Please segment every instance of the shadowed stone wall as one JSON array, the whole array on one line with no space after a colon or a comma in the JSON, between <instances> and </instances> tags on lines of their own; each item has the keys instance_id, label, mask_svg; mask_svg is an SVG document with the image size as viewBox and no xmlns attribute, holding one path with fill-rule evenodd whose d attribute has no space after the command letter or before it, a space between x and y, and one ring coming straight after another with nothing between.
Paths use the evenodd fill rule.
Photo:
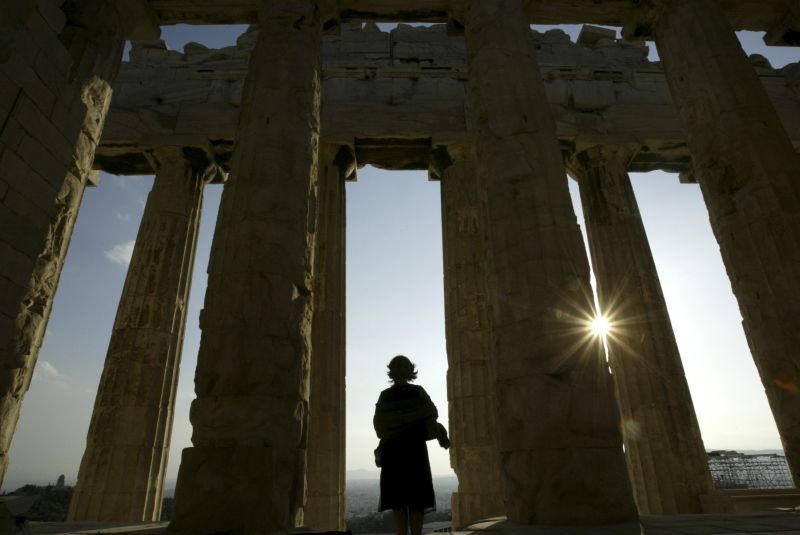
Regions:
<instances>
[{"instance_id":1,"label":"shadowed stone wall","mask_svg":"<svg viewBox=\"0 0 800 535\"><path fill-rule=\"evenodd\" d=\"M23 397L28 389L51 309L62 266L85 187L90 180L92 163L111 98L111 88L121 60L123 40L122 20L110 2L95 0L61 2L9 0L0 6L0 230L0 423L0 482L8 465L7 454L19 415Z\"/></svg>"}]
</instances>

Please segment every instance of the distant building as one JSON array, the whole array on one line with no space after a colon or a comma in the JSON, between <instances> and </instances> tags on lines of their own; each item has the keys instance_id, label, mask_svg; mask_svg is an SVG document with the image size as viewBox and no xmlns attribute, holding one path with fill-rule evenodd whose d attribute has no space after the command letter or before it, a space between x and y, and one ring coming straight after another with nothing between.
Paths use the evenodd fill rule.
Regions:
<instances>
[{"instance_id":1,"label":"distant building","mask_svg":"<svg viewBox=\"0 0 800 535\"><path fill-rule=\"evenodd\" d=\"M61 488L65 486L65 475L63 474L58 477L55 487L56 486L57 488Z\"/></svg>"},{"instance_id":2,"label":"distant building","mask_svg":"<svg viewBox=\"0 0 800 535\"><path fill-rule=\"evenodd\" d=\"M746 454L730 450L715 450L707 453L711 474L717 489L740 489L759 488L763 489L776 488L793 488L794 486L789 467L785 457L776 453L764 454Z\"/></svg>"}]
</instances>

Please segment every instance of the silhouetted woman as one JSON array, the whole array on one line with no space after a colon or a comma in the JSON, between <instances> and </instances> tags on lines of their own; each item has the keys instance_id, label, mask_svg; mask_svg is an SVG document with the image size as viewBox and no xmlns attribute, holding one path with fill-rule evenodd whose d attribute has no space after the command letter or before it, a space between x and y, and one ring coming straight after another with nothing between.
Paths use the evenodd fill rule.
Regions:
<instances>
[{"instance_id":1,"label":"silhouetted woman","mask_svg":"<svg viewBox=\"0 0 800 535\"><path fill-rule=\"evenodd\" d=\"M449 443L446 430L437 421L438 413L430 398L423 388L409 383L417 378L415 366L407 357L400 355L393 358L388 365L388 375L394 385L382 392L375 407L374 426L381 443L375 453L377 465L381 467L379 511L393 509L397 535L406 535L410 526L412 535L421 535L424 512L435 511L435 500L426 441L436 438L441 446L447 450Z\"/></svg>"}]
</instances>

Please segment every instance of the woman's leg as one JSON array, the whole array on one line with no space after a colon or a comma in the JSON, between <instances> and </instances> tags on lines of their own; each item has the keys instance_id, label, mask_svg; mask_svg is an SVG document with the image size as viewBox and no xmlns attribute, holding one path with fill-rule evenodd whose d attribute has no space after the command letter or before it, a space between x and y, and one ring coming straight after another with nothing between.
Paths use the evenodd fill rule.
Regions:
<instances>
[{"instance_id":1,"label":"woman's leg","mask_svg":"<svg viewBox=\"0 0 800 535\"><path fill-rule=\"evenodd\" d=\"M420 510L409 510L409 516L411 531L411 535L421 535L423 522L424 511Z\"/></svg>"},{"instance_id":2,"label":"woman's leg","mask_svg":"<svg viewBox=\"0 0 800 535\"><path fill-rule=\"evenodd\" d=\"M393 509L394 519L396 530L396 535L408 535L408 514L407 509Z\"/></svg>"}]
</instances>

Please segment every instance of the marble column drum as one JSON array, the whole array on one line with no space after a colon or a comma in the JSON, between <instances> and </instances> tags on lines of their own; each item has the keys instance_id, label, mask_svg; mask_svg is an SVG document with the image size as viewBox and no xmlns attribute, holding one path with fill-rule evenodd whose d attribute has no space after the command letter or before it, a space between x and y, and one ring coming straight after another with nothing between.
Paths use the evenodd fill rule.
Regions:
<instances>
[{"instance_id":1,"label":"marble column drum","mask_svg":"<svg viewBox=\"0 0 800 535\"><path fill-rule=\"evenodd\" d=\"M119 305L99 386L77 482L70 506L68 520L73 521L151 521L160 519L164 480L171 434L175 396L202 202L204 164L199 168L186 159L181 148L157 150L158 171L144 211Z\"/></svg>"},{"instance_id":2,"label":"marble column drum","mask_svg":"<svg viewBox=\"0 0 800 535\"><path fill-rule=\"evenodd\" d=\"M800 483L800 356L800 237L800 159L724 13L715 0L662 0L654 13L653 32L671 94L686 132L696 179L700 185L709 211L710 219L743 319L743 327L771 407L796 484Z\"/></svg>"},{"instance_id":3,"label":"marble column drum","mask_svg":"<svg viewBox=\"0 0 800 535\"><path fill-rule=\"evenodd\" d=\"M623 423L623 435L629 471L639 512L652 515L702 513L701 497L714 492L714 486L686 378L653 258L626 167L634 149L627 147L596 147L573 157L569 164L570 173L578 179L600 309L611 325L607 346Z\"/></svg>"},{"instance_id":4,"label":"marble column drum","mask_svg":"<svg viewBox=\"0 0 800 535\"><path fill-rule=\"evenodd\" d=\"M593 293L589 281L589 265L568 191L566 173L536 58L536 46L526 18L524 0L470 1L465 30L469 70L469 85L481 194L486 196L490 306L492 310L492 350L496 371L497 419L502 485L508 519L522 524L585 525L633 521L637 516L626 469L612 380L598 339L590 336L587 324L594 315Z\"/></svg>"},{"instance_id":5,"label":"marble column drum","mask_svg":"<svg viewBox=\"0 0 800 535\"><path fill-rule=\"evenodd\" d=\"M476 162L471 146L448 151L452 158L441 177L442 229L445 297L445 319L448 365L447 375L451 464L458 478L458 491L452 495L453 527L462 527L479 520L505 514L501 493L495 414L495 376L490 347L489 309L486 282L487 271L484 214L478 194Z\"/></svg>"},{"instance_id":6,"label":"marble column drum","mask_svg":"<svg viewBox=\"0 0 800 535\"><path fill-rule=\"evenodd\" d=\"M229 179L224 190L211 253L205 307L200 320L202 333L191 413L193 447L183 450L170 532L198 534L225 531L247 534L289 530L302 524L305 497L312 312L312 278L317 180L321 54L321 27L317 2L310 0L264 1L260 4L258 37L250 59Z\"/></svg>"},{"instance_id":7,"label":"marble column drum","mask_svg":"<svg viewBox=\"0 0 800 535\"><path fill-rule=\"evenodd\" d=\"M0 479L2 483L8 463L7 453L17 424L24 395L28 390L53 303L55 293L85 187L91 178L92 164L111 99L112 85L120 65L124 40L121 17L111 2L87 0L75 2L10 2L0 7L0 197L0 371Z\"/></svg>"},{"instance_id":8,"label":"marble column drum","mask_svg":"<svg viewBox=\"0 0 800 535\"><path fill-rule=\"evenodd\" d=\"M307 497L305 509L305 526L326 531L345 531L345 419L346 411L345 378L346 363L345 352L345 180L348 172L354 169L354 162L346 149L328 146L321 150L318 180L316 248L314 259L314 307L312 325L312 349L309 411L310 409L308 448Z\"/></svg>"}]
</instances>

